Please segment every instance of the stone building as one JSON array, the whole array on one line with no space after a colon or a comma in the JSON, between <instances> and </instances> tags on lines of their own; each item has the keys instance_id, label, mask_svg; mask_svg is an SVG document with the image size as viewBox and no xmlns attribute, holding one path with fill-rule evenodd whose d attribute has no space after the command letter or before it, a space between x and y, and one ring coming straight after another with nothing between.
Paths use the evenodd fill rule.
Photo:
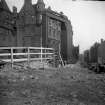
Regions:
<instances>
[{"instance_id":1,"label":"stone building","mask_svg":"<svg viewBox=\"0 0 105 105\"><path fill-rule=\"evenodd\" d=\"M79 59L79 46L74 46L72 50L73 60L72 61L73 63L77 63L77 62Z\"/></svg>"},{"instance_id":2,"label":"stone building","mask_svg":"<svg viewBox=\"0 0 105 105\"><path fill-rule=\"evenodd\" d=\"M1 48L3 46L15 46L15 33L16 35L15 28L13 18L13 14L9 9L5 1L6 0L1 0L0 3L0 44Z\"/></svg>"},{"instance_id":3,"label":"stone building","mask_svg":"<svg viewBox=\"0 0 105 105\"><path fill-rule=\"evenodd\" d=\"M17 8L13 6L13 10L12 14L4 0L1 0L0 5L3 5L1 6L0 7L0 18L1 22L2 22L2 17L4 21L8 20L7 24L3 28L4 23L0 23L0 34L1 32L0 37L2 35L0 38L1 38L7 37L6 38L4 42L0 39L0 43L2 43L4 44L0 44L2 46L20 46L30 47L28 46L37 47L50 47L55 49L55 51L61 50L61 54L64 61L65 59L68 63L69 62L72 60L73 39L73 35L72 26L70 21L62 12L60 13L54 12L56 11L51 10L51 8L45 8L45 5L43 0L38 0L36 4L32 4L32 0L24 0L24 4L18 14L17 12ZM4 20L4 15L6 15ZM5 30L5 32L4 33L2 31ZM6 33L7 31L7 35ZM3 34L5 34L4 36Z\"/></svg>"}]
</instances>

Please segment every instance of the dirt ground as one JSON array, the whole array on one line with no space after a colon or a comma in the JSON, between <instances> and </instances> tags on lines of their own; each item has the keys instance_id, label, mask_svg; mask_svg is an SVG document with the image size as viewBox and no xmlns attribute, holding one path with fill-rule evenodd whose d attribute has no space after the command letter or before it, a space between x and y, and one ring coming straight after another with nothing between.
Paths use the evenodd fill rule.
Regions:
<instances>
[{"instance_id":1,"label":"dirt ground","mask_svg":"<svg viewBox=\"0 0 105 105\"><path fill-rule=\"evenodd\" d=\"M18 69L11 70L11 68L6 69L8 68L1 69L0 76L0 105L105 105L105 74L96 74L84 68L81 68L80 65L76 64L74 65L68 65L68 66L64 68L54 69L46 69L42 70L28 69L25 70L21 69L18 70Z\"/></svg>"}]
</instances>

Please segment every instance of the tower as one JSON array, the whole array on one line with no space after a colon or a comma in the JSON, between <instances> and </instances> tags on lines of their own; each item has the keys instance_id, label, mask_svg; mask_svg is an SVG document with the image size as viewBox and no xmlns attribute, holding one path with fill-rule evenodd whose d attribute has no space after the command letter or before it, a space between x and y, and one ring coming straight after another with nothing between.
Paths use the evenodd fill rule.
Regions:
<instances>
[{"instance_id":1,"label":"tower","mask_svg":"<svg viewBox=\"0 0 105 105\"><path fill-rule=\"evenodd\" d=\"M38 0L36 6L36 14L37 12L36 21L37 25L41 25L42 21L42 13L45 8L45 4L44 4L43 0Z\"/></svg>"},{"instance_id":2,"label":"tower","mask_svg":"<svg viewBox=\"0 0 105 105\"><path fill-rule=\"evenodd\" d=\"M45 8L45 2L44 4L43 0L38 0L37 3L37 12L42 12Z\"/></svg>"}]
</instances>

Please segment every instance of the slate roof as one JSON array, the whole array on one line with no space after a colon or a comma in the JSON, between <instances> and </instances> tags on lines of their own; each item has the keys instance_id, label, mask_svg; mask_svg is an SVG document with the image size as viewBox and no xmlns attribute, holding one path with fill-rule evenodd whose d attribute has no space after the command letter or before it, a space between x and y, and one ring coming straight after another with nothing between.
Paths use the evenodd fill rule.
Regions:
<instances>
[{"instance_id":1,"label":"slate roof","mask_svg":"<svg viewBox=\"0 0 105 105\"><path fill-rule=\"evenodd\" d=\"M2 9L10 12L10 10L5 0L0 0L0 9Z\"/></svg>"}]
</instances>

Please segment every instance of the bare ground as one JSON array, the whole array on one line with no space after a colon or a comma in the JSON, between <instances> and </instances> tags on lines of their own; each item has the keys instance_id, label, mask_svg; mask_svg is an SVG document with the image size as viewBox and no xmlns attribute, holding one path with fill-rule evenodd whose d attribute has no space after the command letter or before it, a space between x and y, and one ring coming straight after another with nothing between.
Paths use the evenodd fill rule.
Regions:
<instances>
[{"instance_id":1,"label":"bare ground","mask_svg":"<svg viewBox=\"0 0 105 105\"><path fill-rule=\"evenodd\" d=\"M54 69L34 70L28 69L24 71L23 69L16 70L18 69L11 70L11 68L6 69L8 68L7 67L1 70L0 75L0 105L105 105L105 74L96 74L86 69L82 68L78 65L68 65L70 66L64 68Z\"/></svg>"}]
</instances>

